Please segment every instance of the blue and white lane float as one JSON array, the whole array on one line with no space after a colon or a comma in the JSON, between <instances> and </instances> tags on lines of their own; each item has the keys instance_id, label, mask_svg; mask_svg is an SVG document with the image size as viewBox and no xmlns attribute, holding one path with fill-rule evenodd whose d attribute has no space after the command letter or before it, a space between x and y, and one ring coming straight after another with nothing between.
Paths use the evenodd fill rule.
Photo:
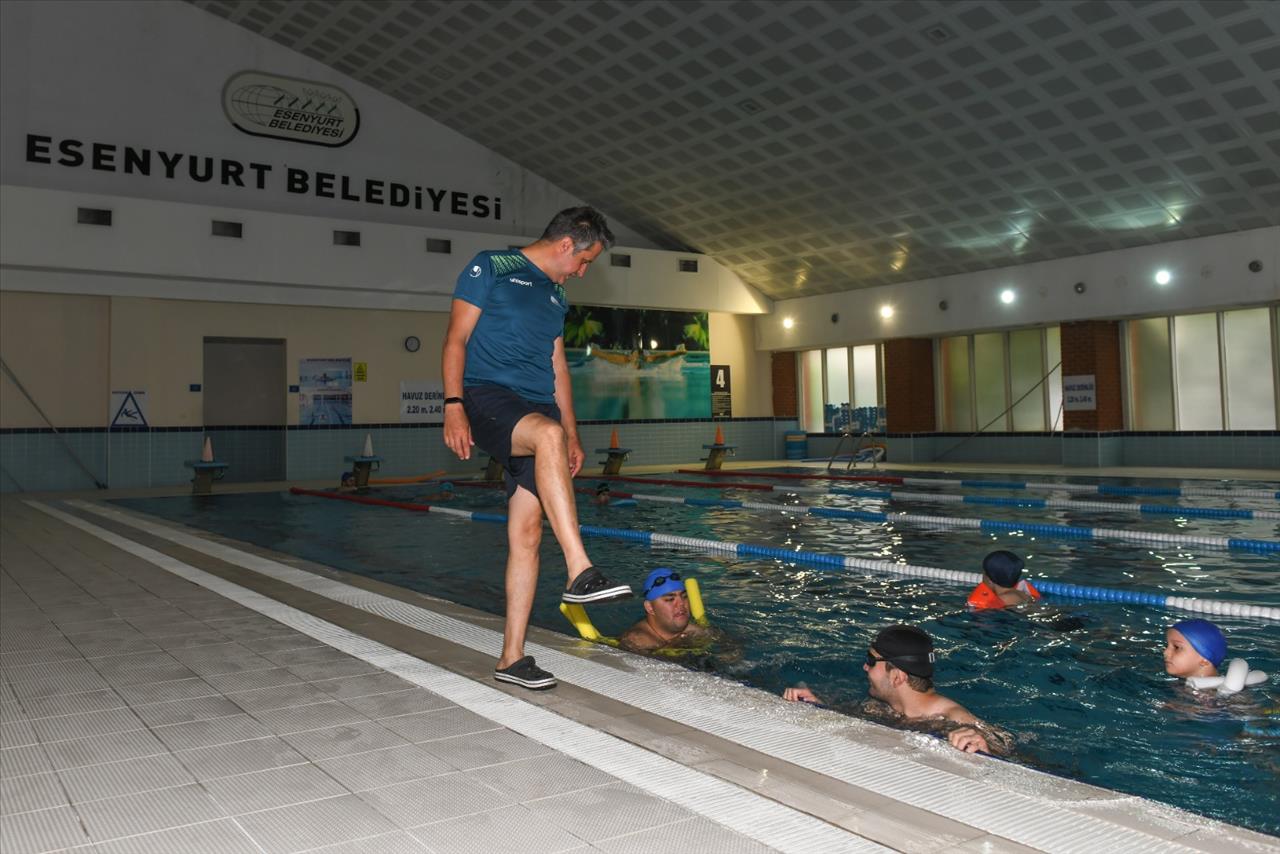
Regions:
<instances>
[{"instance_id":1,"label":"blue and white lane float","mask_svg":"<svg viewBox=\"0 0 1280 854\"><path fill-rule=\"evenodd\" d=\"M970 588L981 582L982 574L845 555L691 537L620 528L580 525L583 536L607 538L637 543L648 547L662 546L722 555L764 558L828 567L846 568L942 581ZM1036 577L1034 584L1043 593L1078 599L1142 605L1222 616L1263 619L1280 622L1280 608L1247 603L1173 596L1163 594L1066 583ZM295 487L289 491L293 494L446 515L470 521L506 524L506 515L407 502L390 501L371 497L304 489Z\"/></svg>"},{"instance_id":2,"label":"blue and white lane float","mask_svg":"<svg viewBox=\"0 0 1280 854\"><path fill-rule=\"evenodd\" d=\"M1195 496L1268 498L1280 500L1280 490L1243 488L1229 489L1198 487L1149 487L1096 484L1050 483L964 479L921 478L880 475L874 476L852 476L765 472L758 472L740 469L721 471L710 471L699 469L678 469L678 473L704 475L715 477L744 476L787 479L869 481L915 486L1078 492L1123 496L1159 496L1172 497Z\"/></svg>"},{"instance_id":3,"label":"blue and white lane float","mask_svg":"<svg viewBox=\"0 0 1280 854\"><path fill-rule=\"evenodd\" d=\"M774 489L781 491L882 499L892 501L915 501L927 503L960 503L981 505L1068 509L1084 512L1109 512L1207 518L1224 518L1270 520L1280 520L1280 511L1231 508L1201 507L1171 504L1140 504L1025 497L1009 498L963 494L909 492L889 490L827 489L808 486L788 486Z\"/></svg>"},{"instance_id":4,"label":"blue and white lane float","mask_svg":"<svg viewBox=\"0 0 1280 854\"><path fill-rule=\"evenodd\" d=\"M718 499L712 499L628 493L627 497L641 501L687 505L701 508L712 507L783 513L797 513L823 517L930 527L977 529L982 531L1021 532L1043 536L1084 539L1129 541L1150 545L1202 546L1211 548L1280 553L1280 541L1248 539L1050 524L957 517L943 517L904 513L886 513L838 508Z\"/></svg>"},{"instance_id":5,"label":"blue and white lane float","mask_svg":"<svg viewBox=\"0 0 1280 854\"><path fill-rule=\"evenodd\" d=\"M741 481L713 482L644 477L626 477L614 476L614 480L668 486L781 492L801 494L816 494L940 503L963 503L1036 508L1056 508L1086 511L1139 513L1190 517L1280 520L1280 511L1206 507L1163 504L1141 504L1063 499L1042 499L1026 496L1010 497L974 496L966 493L908 492L871 488L846 489L818 486L761 484Z\"/></svg>"}]
</instances>

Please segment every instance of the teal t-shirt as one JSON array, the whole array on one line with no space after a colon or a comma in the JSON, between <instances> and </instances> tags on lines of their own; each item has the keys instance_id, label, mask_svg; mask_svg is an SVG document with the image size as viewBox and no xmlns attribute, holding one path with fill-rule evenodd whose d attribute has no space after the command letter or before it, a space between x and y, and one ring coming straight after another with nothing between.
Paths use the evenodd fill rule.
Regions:
<instances>
[{"instance_id":1,"label":"teal t-shirt","mask_svg":"<svg viewBox=\"0 0 1280 854\"><path fill-rule=\"evenodd\" d=\"M480 252L459 275L453 296L479 307L482 312L467 344L463 386L496 385L506 387L530 402L554 403L554 375L552 363L555 340L562 336L568 305L563 288L553 282L519 250Z\"/></svg>"}]
</instances>

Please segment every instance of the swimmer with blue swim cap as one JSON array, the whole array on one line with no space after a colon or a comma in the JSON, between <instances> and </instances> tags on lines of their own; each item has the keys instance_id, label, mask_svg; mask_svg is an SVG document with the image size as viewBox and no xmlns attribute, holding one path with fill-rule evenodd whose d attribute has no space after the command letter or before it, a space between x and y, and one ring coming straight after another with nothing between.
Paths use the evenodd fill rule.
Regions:
<instances>
[{"instance_id":1,"label":"swimmer with blue swim cap","mask_svg":"<svg viewBox=\"0 0 1280 854\"><path fill-rule=\"evenodd\" d=\"M657 568L649 573L642 588L645 617L636 623L619 637L619 646L633 652L648 653L667 647L689 646L711 638L713 630L694 622L684 581L678 572L669 568Z\"/></svg>"},{"instance_id":2,"label":"swimmer with blue swim cap","mask_svg":"<svg viewBox=\"0 0 1280 854\"><path fill-rule=\"evenodd\" d=\"M1166 631L1166 645L1163 655L1167 674L1181 678L1218 676L1218 668L1227 656L1227 642L1221 630L1212 622L1201 619L1188 619L1175 624Z\"/></svg>"},{"instance_id":3,"label":"swimmer with blue swim cap","mask_svg":"<svg viewBox=\"0 0 1280 854\"><path fill-rule=\"evenodd\" d=\"M448 481L444 481L438 484L438 491L430 494L420 496L415 499L415 502L422 503L438 503L452 500L455 496L455 487L453 483Z\"/></svg>"}]
</instances>

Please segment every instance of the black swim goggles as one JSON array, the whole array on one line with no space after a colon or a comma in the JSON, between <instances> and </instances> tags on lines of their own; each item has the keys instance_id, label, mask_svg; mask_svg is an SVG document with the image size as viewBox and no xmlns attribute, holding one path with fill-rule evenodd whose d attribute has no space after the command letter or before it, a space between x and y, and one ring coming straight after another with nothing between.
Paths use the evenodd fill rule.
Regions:
<instances>
[{"instance_id":1,"label":"black swim goggles","mask_svg":"<svg viewBox=\"0 0 1280 854\"><path fill-rule=\"evenodd\" d=\"M680 581L681 577L678 572L672 572L666 575L661 575L652 580L652 583L646 585L643 589L643 594L647 596L648 593L654 589L658 588L670 581Z\"/></svg>"}]
</instances>

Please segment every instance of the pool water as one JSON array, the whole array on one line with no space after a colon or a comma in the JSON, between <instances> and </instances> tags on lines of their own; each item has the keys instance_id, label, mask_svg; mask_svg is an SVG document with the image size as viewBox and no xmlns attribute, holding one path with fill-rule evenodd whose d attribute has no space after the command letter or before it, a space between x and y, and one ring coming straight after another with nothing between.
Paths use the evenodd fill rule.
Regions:
<instances>
[{"instance_id":1,"label":"pool water","mask_svg":"<svg viewBox=\"0 0 1280 854\"><path fill-rule=\"evenodd\" d=\"M878 629L897 621L919 625L934 636L939 655L936 686L980 716L1017 734L1017 762L1104 787L1139 795L1269 833L1280 833L1280 739L1259 735L1280 703L1280 625L1256 620L1215 617L1229 637L1230 653L1273 675L1267 684L1231 698L1194 695L1163 673L1164 628L1189 614L1134 605L1049 599L1052 611L1029 617L1011 612L970 612L963 607L967 589L941 582L768 560L718 556L590 538L588 552L608 574L638 586L650 568L662 565L699 579L710 618L741 644L741 657L697 662L730 678L774 692L803 680L830 704L852 704L866 695L862 656ZM583 500L579 506L582 523L879 558L976 572L985 553L1003 547L1026 557L1030 577L1280 606L1276 554L1026 536L665 504L602 508ZM502 609L505 529L500 525L278 493L120 500L122 506L499 614ZM905 504L836 496L727 492L726 497L830 506L1280 540L1280 526L1275 521L1199 519L965 505ZM565 575L559 550L548 530L542 549L543 569L533 616L535 625L570 633L556 606ZM616 636L642 613L634 602L591 608L598 629ZM503 513L500 491L462 490L453 507ZM1276 509L1274 500L1182 498L1188 504ZM718 491L620 483L618 488L653 494L715 496ZM423 488L379 489L379 497L411 501ZM1076 616L1081 628L1054 629L1061 616Z\"/></svg>"}]
</instances>

